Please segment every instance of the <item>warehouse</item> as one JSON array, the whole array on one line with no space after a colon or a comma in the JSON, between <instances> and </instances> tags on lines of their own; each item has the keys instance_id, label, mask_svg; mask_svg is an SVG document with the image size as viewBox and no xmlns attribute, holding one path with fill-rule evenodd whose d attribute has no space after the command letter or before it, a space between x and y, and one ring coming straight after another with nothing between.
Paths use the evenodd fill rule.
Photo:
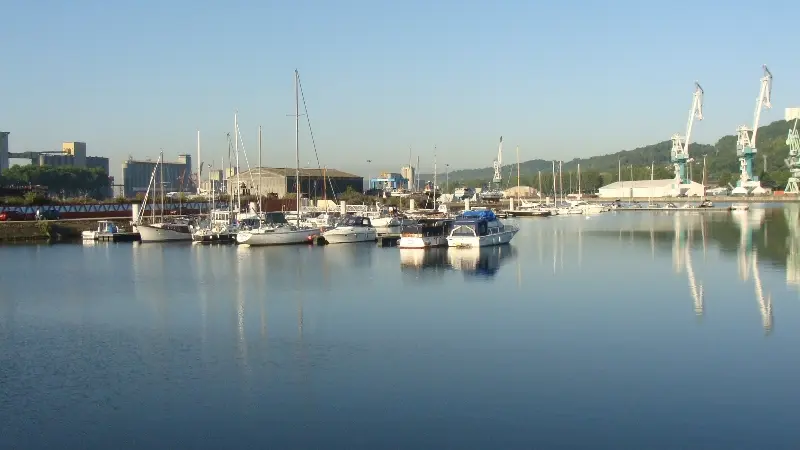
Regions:
<instances>
[{"instance_id":1,"label":"warehouse","mask_svg":"<svg viewBox=\"0 0 800 450\"><path fill-rule=\"evenodd\" d=\"M625 181L615 182L600 188L598 193L600 198L611 198L615 199L635 197L636 198L659 197L675 197L680 195L693 196L703 196L703 185L699 183L693 182L683 185L678 184L675 179L663 179L661 180L647 180Z\"/></svg>"},{"instance_id":2,"label":"warehouse","mask_svg":"<svg viewBox=\"0 0 800 450\"><path fill-rule=\"evenodd\" d=\"M290 168L255 168L239 173L239 180L242 195L276 196L283 199L288 195L297 193L296 169ZM300 169L300 189L301 195L310 198L332 197L346 191L350 188L357 192L363 192L363 177L333 169ZM232 176L227 184L232 192L237 184Z\"/></svg>"}]
</instances>

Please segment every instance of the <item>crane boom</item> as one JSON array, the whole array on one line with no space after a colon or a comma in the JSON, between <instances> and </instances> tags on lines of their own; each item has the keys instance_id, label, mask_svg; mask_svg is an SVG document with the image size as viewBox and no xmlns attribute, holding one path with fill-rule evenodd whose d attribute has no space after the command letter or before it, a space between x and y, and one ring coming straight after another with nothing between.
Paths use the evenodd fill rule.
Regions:
<instances>
[{"instance_id":1,"label":"crane boom","mask_svg":"<svg viewBox=\"0 0 800 450\"><path fill-rule=\"evenodd\" d=\"M695 89L686 129L686 135L674 134L672 137L672 143L671 158L673 163L676 181L680 184L689 184L691 181L688 176L688 172L686 168L687 163L692 161L689 157L689 147L691 140L691 135L695 119L698 120L703 120L703 101L704 91L697 81L695 84Z\"/></svg>"},{"instance_id":2,"label":"crane boom","mask_svg":"<svg viewBox=\"0 0 800 450\"><path fill-rule=\"evenodd\" d=\"M494 162L493 167L494 165L494 174L493 183L500 183L502 180L501 172L502 162L502 157L503 139L501 135L500 139L497 158Z\"/></svg>"},{"instance_id":3,"label":"crane boom","mask_svg":"<svg viewBox=\"0 0 800 450\"><path fill-rule=\"evenodd\" d=\"M760 186L758 179L754 174L754 164L755 154L757 153L756 138L762 110L771 108L772 75L766 65L763 65L763 75L760 80L760 92L756 104L754 115L753 126L742 125L737 128L737 153L740 163L740 178L733 193L747 193L753 188Z\"/></svg>"}]
</instances>

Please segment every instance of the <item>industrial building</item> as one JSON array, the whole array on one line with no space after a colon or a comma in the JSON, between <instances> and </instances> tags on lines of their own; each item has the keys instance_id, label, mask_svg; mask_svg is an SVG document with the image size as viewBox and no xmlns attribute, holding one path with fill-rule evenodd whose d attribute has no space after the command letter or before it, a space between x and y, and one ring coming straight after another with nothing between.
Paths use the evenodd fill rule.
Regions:
<instances>
[{"instance_id":1,"label":"industrial building","mask_svg":"<svg viewBox=\"0 0 800 450\"><path fill-rule=\"evenodd\" d=\"M698 196L703 196L704 187L701 183L691 182L688 184L680 184L674 179L663 179L661 180L645 180L625 181L615 182L600 188L598 194L602 198L611 198L618 199L634 197L638 198L657 197Z\"/></svg>"},{"instance_id":2,"label":"industrial building","mask_svg":"<svg viewBox=\"0 0 800 450\"><path fill-rule=\"evenodd\" d=\"M289 194L295 194L298 190L296 168L255 168L247 171L243 171L238 175L241 195L255 195L285 197ZM363 192L363 177L333 169L300 169L299 188L301 195L310 198L332 197L346 191L350 188L357 192ZM226 182L229 195L235 193L237 184L233 176Z\"/></svg>"},{"instance_id":3,"label":"industrial building","mask_svg":"<svg viewBox=\"0 0 800 450\"><path fill-rule=\"evenodd\" d=\"M381 176L369 179L369 189L371 190L375 189L382 190L405 189L409 189L410 179L405 177L400 173L384 172L379 175Z\"/></svg>"},{"instance_id":4,"label":"industrial building","mask_svg":"<svg viewBox=\"0 0 800 450\"><path fill-rule=\"evenodd\" d=\"M8 140L9 132L0 132L0 173L5 170L9 168L9 149Z\"/></svg>"},{"instance_id":5,"label":"industrial building","mask_svg":"<svg viewBox=\"0 0 800 450\"><path fill-rule=\"evenodd\" d=\"M148 160L135 160L131 158L122 163L123 191L125 197L129 198L134 197L139 193L145 193L148 187L156 165L156 161ZM183 154L178 157L178 162L163 162L163 180L165 192L185 192L194 191L198 188L194 185L191 155ZM160 167L157 177L161 176L162 171ZM155 191L159 191L160 187L155 185Z\"/></svg>"}]
</instances>

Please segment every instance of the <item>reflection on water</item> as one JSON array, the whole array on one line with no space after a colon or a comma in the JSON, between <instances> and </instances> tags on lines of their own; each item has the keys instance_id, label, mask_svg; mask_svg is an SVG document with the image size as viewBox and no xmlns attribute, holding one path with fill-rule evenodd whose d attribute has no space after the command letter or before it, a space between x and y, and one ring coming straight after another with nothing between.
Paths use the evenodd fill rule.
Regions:
<instances>
[{"instance_id":1,"label":"reflection on water","mask_svg":"<svg viewBox=\"0 0 800 450\"><path fill-rule=\"evenodd\" d=\"M463 272L466 277L492 277L496 275L501 265L512 260L516 254L516 248L510 245L488 247L451 249L445 248L435 248L426 250L420 249L399 249L401 270L408 273L414 273L428 277L439 274L447 270L458 270Z\"/></svg>"},{"instance_id":2,"label":"reflection on water","mask_svg":"<svg viewBox=\"0 0 800 450\"><path fill-rule=\"evenodd\" d=\"M615 212L594 216L520 221L521 228L511 245L478 249L402 250L366 245L260 247L114 244L3 247L3 294L0 299L0 448L108 448L110 442L135 442L144 448L262 448L265 442L276 448L671 448L666 444L690 442L697 448L765 448L793 448L796 362L793 351L800 336L797 290L800 276L799 204L780 209L755 209L745 212ZM30 282L30 273L48 274L47 283Z\"/></svg>"}]
</instances>

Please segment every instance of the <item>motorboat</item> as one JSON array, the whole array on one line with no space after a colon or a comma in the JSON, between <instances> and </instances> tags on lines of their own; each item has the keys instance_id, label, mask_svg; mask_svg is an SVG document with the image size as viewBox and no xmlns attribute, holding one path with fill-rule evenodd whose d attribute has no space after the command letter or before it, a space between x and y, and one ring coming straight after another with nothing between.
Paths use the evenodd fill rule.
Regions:
<instances>
[{"instance_id":1,"label":"motorboat","mask_svg":"<svg viewBox=\"0 0 800 450\"><path fill-rule=\"evenodd\" d=\"M98 240L116 242L129 241L134 241L139 240L139 235L132 232L126 232L120 229L114 222L106 220L102 220L97 222L97 228L94 230L90 230L82 231L82 239L88 241L96 241Z\"/></svg>"},{"instance_id":2,"label":"motorboat","mask_svg":"<svg viewBox=\"0 0 800 450\"><path fill-rule=\"evenodd\" d=\"M285 245L310 243L313 238L321 233L319 228L307 228L294 226L289 224L283 212L277 211L264 213L263 218L249 219L242 221L239 230L236 234L236 242L242 245L256 246L279 245Z\"/></svg>"},{"instance_id":3,"label":"motorboat","mask_svg":"<svg viewBox=\"0 0 800 450\"><path fill-rule=\"evenodd\" d=\"M351 243L373 241L377 240L377 232L368 217L360 216L345 216L335 228L325 231L322 235L328 244Z\"/></svg>"},{"instance_id":4,"label":"motorboat","mask_svg":"<svg viewBox=\"0 0 800 450\"><path fill-rule=\"evenodd\" d=\"M210 214L210 220L205 223L201 224L193 230L192 237L193 242L200 243L231 243L236 242L236 235L238 228L233 219L234 213L229 210L213 210Z\"/></svg>"},{"instance_id":5,"label":"motorboat","mask_svg":"<svg viewBox=\"0 0 800 450\"><path fill-rule=\"evenodd\" d=\"M448 245L447 238L453 227L454 219L421 219L415 224L404 226L401 232L401 237L397 246L402 249L407 248L409 249L414 248L418 249L422 248L445 247Z\"/></svg>"},{"instance_id":6,"label":"motorboat","mask_svg":"<svg viewBox=\"0 0 800 450\"><path fill-rule=\"evenodd\" d=\"M453 229L447 239L448 247L483 247L495 245L500 245L509 243L514 236L520 229L514 225L507 225L500 221L491 210L482 210L480 211L464 211L454 222Z\"/></svg>"}]
</instances>

